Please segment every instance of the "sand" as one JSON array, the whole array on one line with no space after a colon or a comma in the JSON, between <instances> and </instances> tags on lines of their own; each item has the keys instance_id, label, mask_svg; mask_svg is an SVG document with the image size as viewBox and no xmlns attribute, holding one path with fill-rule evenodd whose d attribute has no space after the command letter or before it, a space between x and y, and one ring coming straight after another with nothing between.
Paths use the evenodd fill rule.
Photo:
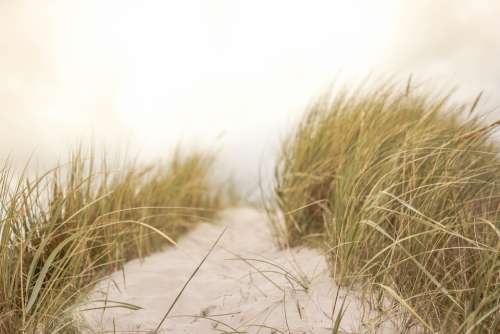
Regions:
<instances>
[{"instance_id":1,"label":"sand","mask_svg":"<svg viewBox=\"0 0 500 334\"><path fill-rule=\"evenodd\" d=\"M377 316L374 312L369 312L354 292L338 288L331 279L325 258L317 251L305 248L279 249L273 239L265 214L254 209L240 208L226 210L215 224L202 223L190 233L179 240L178 245L152 255L141 261L135 260L126 264L123 272L115 272L100 283L90 295L89 300L109 299L107 306L118 306L113 301L124 302L143 307L137 311L120 307L83 311L83 309L102 306L104 302L94 302L82 306L80 314L88 327L84 333L138 332L149 333L156 328L182 287L206 254L223 229L227 228L219 243L187 287L162 325L159 333L332 333L332 327L341 302L339 300L335 313L333 307L336 294L346 301L346 309L341 325L342 333L397 333L388 319L374 330Z\"/></svg>"}]
</instances>

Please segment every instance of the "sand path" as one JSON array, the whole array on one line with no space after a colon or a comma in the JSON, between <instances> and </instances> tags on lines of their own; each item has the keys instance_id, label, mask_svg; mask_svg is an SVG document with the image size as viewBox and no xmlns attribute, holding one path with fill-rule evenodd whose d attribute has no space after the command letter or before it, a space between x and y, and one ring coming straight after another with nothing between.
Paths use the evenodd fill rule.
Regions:
<instances>
[{"instance_id":1,"label":"sand path","mask_svg":"<svg viewBox=\"0 0 500 334\"><path fill-rule=\"evenodd\" d=\"M177 247L172 247L148 257L142 262L135 260L125 264L124 273L116 272L100 284L91 295L91 299L105 299L129 303L143 308L139 310L112 308L80 312L89 326L87 333L149 333L155 329L181 289L222 231L226 230L219 243L187 287L161 327L160 333L332 333L332 311L337 290L341 297L347 295L333 284L324 257L315 250L300 248L285 250L277 248L272 238L266 216L261 212L246 208L225 210L217 224L201 224L179 241ZM367 332L367 311L363 317L361 303L351 295L347 297L347 308L341 324L342 332L349 333ZM376 333L393 333L394 331L386 325ZM84 306L103 306L102 302Z\"/></svg>"}]
</instances>

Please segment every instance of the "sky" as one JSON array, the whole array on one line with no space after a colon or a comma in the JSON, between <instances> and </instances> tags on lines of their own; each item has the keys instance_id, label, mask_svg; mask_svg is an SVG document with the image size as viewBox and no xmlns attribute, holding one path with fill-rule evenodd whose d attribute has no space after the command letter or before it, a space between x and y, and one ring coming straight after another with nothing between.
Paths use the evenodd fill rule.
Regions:
<instances>
[{"instance_id":1,"label":"sky","mask_svg":"<svg viewBox=\"0 0 500 334\"><path fill-rule=\"evenodd\" d=\"M220 173L234 176L240 184L250 190L256 185L259 173L269 176L279 143L311 102L333 82L361 82L367 75L392 76L404 82L410 74L431 91L449 89L458 85L457 99L472 99L480 91L485 90L483 109L491 112L492 118L499 117L500 92L500 3L496 0L372 1L368 0L336 1L187 0L179 1L151 0L0 0L0 130L1 136L0 159L7 157L22 162L30 157L45 166L66 157L69 150L80 142L94 143L95 147L127 152L146 161L164 157L180 142L184 147L219 151Z\"/></svg>"}]
</instances>

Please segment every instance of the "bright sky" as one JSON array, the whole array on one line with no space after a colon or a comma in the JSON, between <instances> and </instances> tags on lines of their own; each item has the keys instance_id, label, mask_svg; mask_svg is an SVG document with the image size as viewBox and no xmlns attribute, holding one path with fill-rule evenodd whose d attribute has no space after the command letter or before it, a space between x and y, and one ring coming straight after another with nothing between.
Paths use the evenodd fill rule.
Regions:
<instances>
[{"instance_id":1,"label":"bright sky","mask_svg":"<svg viewBox=\"0 0 500 334\"><path fill-rule=\"evenodd\" d=\"M465 87L463 96L474 95L483 88L490 92L490 100L496 101L494 91L500 87L500 32L496 21L500 15L500 5L497 1L433 0L412 1L328 0L323 1L199 0L168 1L160 0L86 0L16 1L0 0L0 71L7 74L0 82L0 132L4 134L0 155L26 156L31 153L47 161L64 155L75 142L92 136L97 145L126 145L146 158L162 156L181 140L185 144L219 149L226 168L234 170L238 178L247 184L254 181L260 163L267 163L279 140L309 101L336 78L360 78L371 72L378 74L398 74L404 78L413 72L434 83L441 81Z\"/></svg>"}]
</instances>

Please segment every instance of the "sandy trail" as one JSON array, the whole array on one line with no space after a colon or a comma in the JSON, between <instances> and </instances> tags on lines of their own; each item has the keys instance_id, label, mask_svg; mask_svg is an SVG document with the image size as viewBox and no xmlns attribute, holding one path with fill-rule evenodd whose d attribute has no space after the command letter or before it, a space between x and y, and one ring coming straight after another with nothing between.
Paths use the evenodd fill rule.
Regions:
<instances>
[{"instance_id":1,"label":"sandy trail","mask_svg":"<svg viewBox=\"0 0 500 334\"><path fill-rule=\"evenodd\" d=\"M347 293L337 288L332 281L324 257L315 250L300 248L281 250L274 243L266 217L263 213L252 209L242 208L226 210L217 224L201 224L180 240L177 247L172 247L148 257L142 262L135 260L125 264L124 273L116 272L96 287L90 298L91 300L104 299L128 303L143 307L139 310L112 308L80 312L89 327L86 333L140 332L149 333L155 329L182 287L222 231L226 227L226 231L219 243L182 295L161 328L160 333L331 333L333 305L337 291L342 299ZM367 328L373 325L373 313L363 311L362 305L352 294L346 297L347 310L341 324L342 332L349 333L372 332ZM390 324L386 323L376 333L396 333ZM85 308L104 305L100 302L88 304Z\"/></svg>"}]
</instances>

